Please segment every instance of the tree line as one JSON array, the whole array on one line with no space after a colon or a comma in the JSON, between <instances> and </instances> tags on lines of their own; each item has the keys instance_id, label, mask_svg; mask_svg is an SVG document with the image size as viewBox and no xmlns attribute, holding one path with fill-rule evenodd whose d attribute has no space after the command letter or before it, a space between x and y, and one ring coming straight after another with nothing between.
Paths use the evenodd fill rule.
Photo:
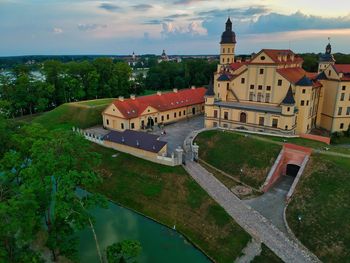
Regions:
<instances>
[{"instance_id":1,"label":"tree line","mask_svg":"<svg viewBox=\"0 0 350 263\"><path fill-rule=\"evenodd\" d=\"M91 235L95 238L97 251L101 262L116 263L125 262L129 259L137 256L141 250L141 244L137 241L125 240L119 243L111 244L105 251L101 251L98 242L94 229L94 218L90 212L93 207L107 207L107 201L105 197L95 193L89 194L84 193L81 188L92 188L102 180L99 171L101 156L92 150L89 142L79 135L71 131L59 130L48 131L39 124L21 125L17 122L11 122L0 117L0 257L0 262L34 262L38 263L67 258L75 262L79 260L77 247L79 242L78 231L87 228L91 228ZM47 248L51 252L48 257L40 253L42 248ZM39 246L34 246L40 235L44 243Z\"/></svg>"},{"instance_id":2,"label":"tree line","mask_svg":"<svg viewBox=\"0 0 350 263\"><path fill-rule=\"evenodd\" d=\"M130 94L132 88L135 93L135 85L132 86L130 79L132 71L130 67L124 62L115 62L109 58L98 58L91 62L87 61L63 63L56 60L51 60L45 61L39 71L42 77L36 77L27 65L18 65L12 70L10 75L0 75L0 109L1 113L9 117L21 116L45 111L58 106L63 103L92 99L111 97Z\"/></svg>"}]
</instances>

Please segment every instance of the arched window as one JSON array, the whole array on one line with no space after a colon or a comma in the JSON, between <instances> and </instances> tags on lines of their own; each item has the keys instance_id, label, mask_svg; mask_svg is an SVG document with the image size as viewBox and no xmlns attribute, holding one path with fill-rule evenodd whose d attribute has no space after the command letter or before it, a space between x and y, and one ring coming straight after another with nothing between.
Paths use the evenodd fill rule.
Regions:
<instances>
[{"instance_id":1,"label":"arched window","mask_svg":"<svg viewBox=\"0 0 350 263\"><path fill-rule=\"evenodd\" d=\"M247 119L247 117L246 113L242 112L240 115L240 122L242 123L246 123Z\"/></svg>"}]
</instances>

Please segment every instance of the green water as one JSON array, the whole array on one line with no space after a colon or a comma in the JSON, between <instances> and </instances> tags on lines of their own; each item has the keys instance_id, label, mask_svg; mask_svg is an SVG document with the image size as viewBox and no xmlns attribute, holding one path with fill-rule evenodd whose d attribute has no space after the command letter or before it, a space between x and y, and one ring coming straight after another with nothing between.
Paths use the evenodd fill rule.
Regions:
<instances>
[{"instance_id":1,"label":"green water","mask_svg":"<svg viewBox=\"0 0 350 263\"><path fill-rule=\"evenodd\" d=\"M136 262L143 263L147 262L154 263L206 263L211 262L207 257L192 245L182 236L177 232L129 210L111 203L109 203L109 209L98 209L92 210L96 220L95 229L100 245L102 251L110 244L127 239L131 239L140 240L142 247L142 253ZM94 263L99 262L94 239L90 229L85 229L80 235L80 262L89 263Z\"/></svg>"}]
</instances>

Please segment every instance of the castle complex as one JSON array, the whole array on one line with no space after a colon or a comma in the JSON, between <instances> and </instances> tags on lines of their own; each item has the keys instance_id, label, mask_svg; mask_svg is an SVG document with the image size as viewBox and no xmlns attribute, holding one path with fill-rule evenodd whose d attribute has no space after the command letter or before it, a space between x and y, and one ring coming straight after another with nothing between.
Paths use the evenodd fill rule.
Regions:
<instances>
[{"instance_id":1,"label":"castle complex","mask_svg":"<svg viewBox=\"0 0 350 263\"><path fill-rule=\"evenodd\" d=\"M214 83L208 88L205 98L205 124L207 128L214 127L235 128L274 133L295 134L308 133L315 128L321 128L331 132L347 130L350 124L350 65L335 64L335 60L331 52L331 44L327 45L325 54L320 57L319 66L319 71L314 73L306 72L302 67L303 59L289 50L263 49L247 61L235 60L236 35L232 30L232 23L229 18L226 23L226 29L222 35L220 45L220 62L214 76Z\"/></svg>"}]
</instances>

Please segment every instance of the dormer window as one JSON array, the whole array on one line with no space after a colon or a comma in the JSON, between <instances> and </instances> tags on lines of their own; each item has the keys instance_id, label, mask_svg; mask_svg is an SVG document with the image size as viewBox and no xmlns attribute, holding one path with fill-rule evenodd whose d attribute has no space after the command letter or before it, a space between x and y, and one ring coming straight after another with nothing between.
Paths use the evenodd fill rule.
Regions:
<instances>
[{"instance_id":1,"label":"dormer window","mask_svg":"<svg viewBox=\"0 0 350 263\"><path fill-rule=\"evenodd\" d=\"M265 56L261 56L260 58L263 62L266 58Z\"/></svg>"}]
</instances>

